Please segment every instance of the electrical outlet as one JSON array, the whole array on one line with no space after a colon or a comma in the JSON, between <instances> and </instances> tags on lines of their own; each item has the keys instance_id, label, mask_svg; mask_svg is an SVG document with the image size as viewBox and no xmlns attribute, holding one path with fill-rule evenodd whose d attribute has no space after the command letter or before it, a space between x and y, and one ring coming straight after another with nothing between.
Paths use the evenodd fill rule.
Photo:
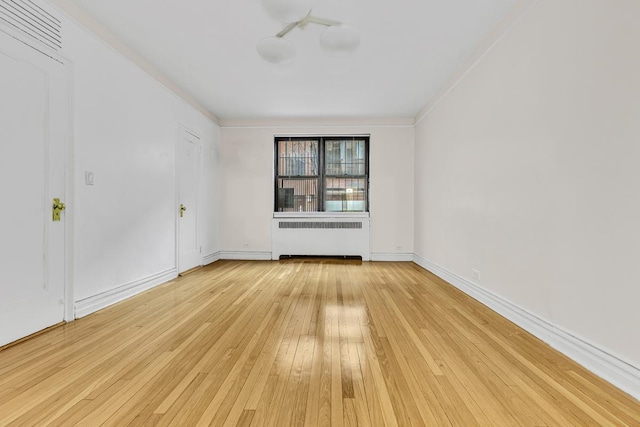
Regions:
<instances>
[{"instance_id":1,"label":"electrical outlet","mask_svg":"<svg viewBox=\"0 0 640 427\"><path fill-rule=\"evenodd\" d=\"M400 251L401 249L402 251L402 246L398 245L397 247L396 245L396 250Z\"/></svg>"},{"instance_id":2,"label":"electrical outlet","mask_svg":"<svg viewBox=\"0 0 640 427\"><path fill-rule=\"evenodd\" d=\"M474 279L479 282L481 278L481 274L479 270L476 269L472 269L472 274Z\"/></svg>"},{"instance_id":3,"label":"electrical outlet","mask_svg":"<svg viewBox=\"0 0 640 427\"><path fill-rule=\"evenodd\" d=\"M249 244L247 243L243 243L242 245L243 249L247 249L249 248Z\"/></svg>"}]
</instances>

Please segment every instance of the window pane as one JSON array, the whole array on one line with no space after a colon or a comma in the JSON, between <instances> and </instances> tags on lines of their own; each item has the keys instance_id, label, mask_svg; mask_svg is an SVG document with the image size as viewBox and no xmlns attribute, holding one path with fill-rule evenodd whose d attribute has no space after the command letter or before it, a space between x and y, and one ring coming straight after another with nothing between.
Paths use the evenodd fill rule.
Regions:
<instances>
[{"instance_id":1,"label":"window pane","mask_svg":"<svg viewBox=\"0 0 640 427\"><path fill-rule=\"evenodd\" d=\"M325 165L326 175L365 175L365 140L330 140L325 142Z\"/></svg>"},{"instance_id":2,"label":"window pane","mask_svg":"<svg viewBox=\"0 0 640 427\"><path fill-rule=\"evenodd\" d=\"M368 137L324 137L304 136L306 137L275 138L276 163L275 184L275 212L368 212Z\"/></svg>"},{"instance_id":3,"label":"window pane","mask_svg":"<svg viewBox=\"0 0 640 427\"><path fill-rule=\"evenodd\" d=\"M278 142L278 175L283 176L318 176L318 140L313 140L299 141L301 140L289 141L284 140Z\"/></svg>"},{"instance_id":4,"label":"window pane","mask_svg":"<svg viewBox=\"0 0 640 427\"><path fill-rule=\"evenodd\" d=\"M367 199L366 190L366 178L326 178L325 203L325 211L332 212L362 212L366 211L366 203Z\"/></svg>"},{"instance_id":5,"label":"window pane","mask_svg":"<svg viewBox=\"0 0 640 427\"><path fill-rule=\"evenodd\" d=\"M277 212L318 212L318 179L282 179L278 179L277 198Z\"/></svg>"}]
</instances>

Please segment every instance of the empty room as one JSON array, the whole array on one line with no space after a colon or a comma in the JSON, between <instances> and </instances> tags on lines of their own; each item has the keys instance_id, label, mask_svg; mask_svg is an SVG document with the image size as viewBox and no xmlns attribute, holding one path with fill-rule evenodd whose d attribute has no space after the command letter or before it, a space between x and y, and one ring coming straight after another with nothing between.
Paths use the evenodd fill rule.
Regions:
<instances>
[{"instance_id":1,"label":"empty room","mask_svg":"<svg viewBox=\"0 0 640 427\"><path fill-rule=\"evenodd\" d=\"M161 426L640 426L640 3L636 0L249 0L245 1L59 0L0 0L0 179L4 203L0 223L0 426Z\"/></svg>"}]
</instances>

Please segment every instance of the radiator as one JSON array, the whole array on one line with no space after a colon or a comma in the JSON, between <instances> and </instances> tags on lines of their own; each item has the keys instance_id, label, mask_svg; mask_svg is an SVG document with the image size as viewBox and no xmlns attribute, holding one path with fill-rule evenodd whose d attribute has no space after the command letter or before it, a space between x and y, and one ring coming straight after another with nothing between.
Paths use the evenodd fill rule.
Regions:
<instances>
[{"instance_id":1,"label":"radiator","mask_svg":"<svg viewBox=\"0 0 640 427\"><path fill-rule=\"evenodd\" d=\"M360 256L364 262L370 260L370 218L273 218L272 223L272 259L277 260L283 255L292 256L300 255L307 256Z\"/></svg>"}]
</instances>

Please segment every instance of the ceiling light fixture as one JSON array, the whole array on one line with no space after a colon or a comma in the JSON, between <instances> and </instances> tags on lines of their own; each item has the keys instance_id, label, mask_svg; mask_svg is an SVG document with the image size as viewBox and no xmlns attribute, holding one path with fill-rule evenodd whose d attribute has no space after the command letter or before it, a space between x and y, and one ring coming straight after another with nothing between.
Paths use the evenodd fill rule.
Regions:
<instances>
[{"instance_id":1,"label":"ceiling light fixture","mask_svg":"<svg viewBox=\"0 0 640 427\"><path fill-rule=\"evenodd\" d=\"M300 20L309 14L311 10L311 0L262 0L262 6L269 16L270 16L277 21L283 23L292 23Z\"/></svg>"},{"instance_id":2,"label":"ceiling light fixture","mask_svg":"<svg viewBox=\"0 0 640 427\"><path fill-rule=\"evenodd\" d=\"M257 46L257 50L260 56L265 60L271 63L287 63L292 61L296 54L295 46L289 41L280 37L275 36L273 37L268 37L260 41Z\"/></svg>"},{"instance_id":3,"label":"ceiling light fixture","mask_svg":"<svg viewBox=\"0 0 640 427\"><path fill-rule=\"evenodd\" d=\"M283 37L296 28L304 29L310 23L328 27L320 34L320 44L324 51L331 55L343 56L351 53L356 50L360 42L360 36L354 28L336 21L317 17L311 15L310 3L305 0L263 0L262 5L270 15L282 22L287 24L285 28L274 36L265 38L258 43L257 50L260 56L265 60L271 63L284 63L291 62L296 54L295 46L289 41ZM288 20L296 16L292 22Z\"/></svg>"},{"instance_id":4,"label":"ceiling light fixture","mask_svg":"<svg viewBox=\"0 0 640 427\"><path fill-rule=\"evenodd\" d=\"M325 51L336 55L344 55L352 53L358 46L360 42L360 36L356 30L353 27L343 24L328 26L322 33L320 37L320 44Z\"/></svg>"}]
</instances>

